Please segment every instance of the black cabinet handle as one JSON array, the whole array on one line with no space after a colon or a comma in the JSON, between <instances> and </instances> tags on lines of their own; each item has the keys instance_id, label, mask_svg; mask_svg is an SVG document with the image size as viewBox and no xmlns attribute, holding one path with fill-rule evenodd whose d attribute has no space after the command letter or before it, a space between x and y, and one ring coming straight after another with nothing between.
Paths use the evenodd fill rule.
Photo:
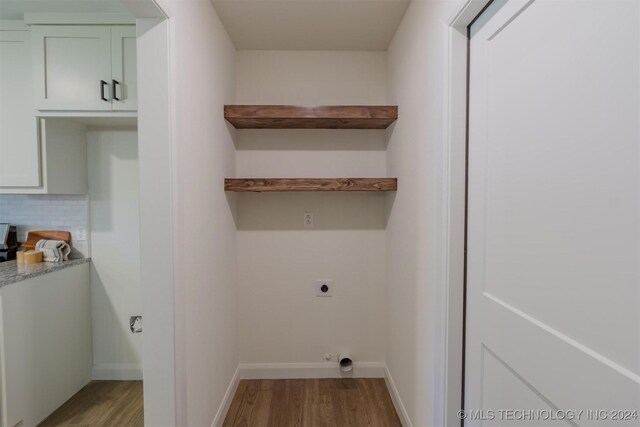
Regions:
<instances>
[{"instance_id":1,"label":"black cabinet handle","mask_svg":"<svg viewBox=\"0 0 640 427\"><path fill-rule=\"evenodd\" d=\"M120 101L120 98L117 97L117 86L121 84L116 80L114 78L112 81L112 91L113 95L112 98L116 101Z\"/></svg>"},{"instance_id":2,"label":"black cabinet handle","mask_svg":"<svg viewBox=\"0 0 640 427\"><path fill-rule=\"evenodd\" d=\"M109 101L105 96L105 86L109 84L106 81L102 80L100 80L100 89L101 99L108 102Z\"/></svg>"}]
</instances>

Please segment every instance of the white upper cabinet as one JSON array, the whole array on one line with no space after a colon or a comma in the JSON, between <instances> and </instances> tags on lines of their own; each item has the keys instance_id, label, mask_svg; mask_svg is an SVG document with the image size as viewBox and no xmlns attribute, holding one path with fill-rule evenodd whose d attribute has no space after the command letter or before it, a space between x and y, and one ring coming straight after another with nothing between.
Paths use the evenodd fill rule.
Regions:
<instances>
[{"instance_id":1,"label":"white upper cabinet","mask_svg":"<svg viewBox=\"0 0 640 427\"><path fill-rule=\"evenodd\" d=\"M88 182L87 177L87 154L86 127L82 124L67 118L35 118L32 111L29 124L35 129L32 139L17 140L12 138L5 140L3 136L0 154L0 186L0 194L86 194ZM9 163L12 158L17 165L26 165L32 174L28 177L36 184L20 184L15 180L9 181L5 176L5 163L9 172L18 168ZM29 153L21 149L21 145L35 146L35 154Z\"/></svg>"},{"instance_id":2,"label":"white upper cabinet","mask_svg":"<svg viewBox=\"0 0 640 427\"><path fill-rule=\"evenodd\" d=\"M16 187L29 188L41 186L39 142L37 135L37 122L34 116L33 99L33 79L31 73L30 35L28 31L0 31L0 187Z\"/></svg>"},{"instance_id":3,"label":"white upper cabinet","mask_svg":"<svg viewBox=\"0 0 640 427\"><path fill-rule=\"evenodd\" d=\"M134 26L113 26L111 29L111 38L112 90L111 94L113 110L137 110L137 72L136 39L136 30Z\"/></svg>"},{"instance_id":4,"label":"white upper cabinet","mask_svg":"<svg viewBox=\"0 0 640 427\"><path fill-rule=\"evenodd\" d=\"M110 111L115 110L136 110L136 67L135 26L65 26L44 25L32 27L34 72L35 76L36 110Z\"/></svg>"},{"instance_id":5,"label":"white upper cabinet","mask_svg":"<svg viewBox=\"0 0 640 427\"><path fill-rule=\"evenodd\" d=\"M110 26L37 26L32 28L36 98L36 108L42 110L112 110L109 91L111 76Z\"/></svg>"}]
</instances>

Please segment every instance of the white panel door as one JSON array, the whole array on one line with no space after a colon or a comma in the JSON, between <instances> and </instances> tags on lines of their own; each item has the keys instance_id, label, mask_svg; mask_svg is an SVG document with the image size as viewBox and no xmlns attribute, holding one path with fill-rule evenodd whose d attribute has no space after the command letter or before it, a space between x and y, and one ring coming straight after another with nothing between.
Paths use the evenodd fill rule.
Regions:
<instances>
[{"instance_id":1,"label":"white panel door","mask_svg":"<svg viewBox=\"0 0 640 427\"><path fill-rule=\"evenodd\" d=\"M28 31L0 31L0 187L37 187L41 184L39 146L37 132L37 122L34 116L33 99L33 78L31 72L30 40Z\"/></svg>"},{"instance_id":2,"label":"white panel door","mask_svg":"<svg viewBox=\"0 0 640 427\"><path fill-rule=\"evenodd\" d=\"M32 29L34 47L34 63L36 91L36 108L42 110L111 110L111 34L109 26L37 26Z\"/></svg>"},{"instance_id":3,"label":"white panel door","mask_svg":"<svg viewBox=\"0 0 640 427\"><path fill-rule=\"evenodd\" d=\"M640 1L595 1L495 0L471 27L468 234L467 322L465 406L468 417L465 425L567 425L639 426L640 398ZM545 420L539 418L568 416L557 410L577 410L572 419ZM499 412L503 410L533 410L538 412Z\"/></svg>"},{"instance_id":4,"label":"white panel door","mask_svg":"<svg viewBox=\"0 0 640 427\"><path fill-rule=\"evenodd\" d=\"M137 79L136 30L135 26L112 26L111 31L112 69L112 106L113 110L137 110Z\"/></svg>"}]
</instances>

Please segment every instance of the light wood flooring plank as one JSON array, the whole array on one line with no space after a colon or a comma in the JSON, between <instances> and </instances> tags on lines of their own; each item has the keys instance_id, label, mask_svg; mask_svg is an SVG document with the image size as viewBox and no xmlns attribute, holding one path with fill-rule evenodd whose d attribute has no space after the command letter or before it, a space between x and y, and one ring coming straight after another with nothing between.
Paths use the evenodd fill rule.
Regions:
<instances>
[{"instance_id":1,"label":"light wood flooring plank","mask_svg":"<svg viewBox=\"0 0 640 427\"><path fill-rule=\"evenodd\" d=\"M224 422L224 427L377 427L402 427L383 379L287 379L285 380L242 380L231 404Z\"/></svg>"},{"instance_id":2,"label":"light wood flooring plank","mask_svg":"<svg viewBox=\"0 0 640 427\"><path fill-rule=\"evenodd\" d=\"M92 381L72 397L39 425L43 427L64 426L125 426L140 427L144 426L143 405L143 390L142 381Z\"/></svg>"}]
</instances>

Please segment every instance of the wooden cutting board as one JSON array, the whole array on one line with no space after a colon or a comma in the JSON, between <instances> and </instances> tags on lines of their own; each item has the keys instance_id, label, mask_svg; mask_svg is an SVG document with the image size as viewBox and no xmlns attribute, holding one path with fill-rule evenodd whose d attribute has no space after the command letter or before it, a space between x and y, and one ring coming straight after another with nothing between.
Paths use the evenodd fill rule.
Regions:
<instances>
[{"instance_id":1,"label":"wooden cutting board","mask_svg":"<svg viewBox=\"0 0 640 427\"><path fill-rule=\"evenodd\" d=\"M52 240L61 240L68 244L70 243L71 239L71 233L67 231L55 230L30 230L27 235L27 241L20 245L24 247L28 250L35 250L35 247L38 241L43 239Z\"/></svg>"}]
</instances>

